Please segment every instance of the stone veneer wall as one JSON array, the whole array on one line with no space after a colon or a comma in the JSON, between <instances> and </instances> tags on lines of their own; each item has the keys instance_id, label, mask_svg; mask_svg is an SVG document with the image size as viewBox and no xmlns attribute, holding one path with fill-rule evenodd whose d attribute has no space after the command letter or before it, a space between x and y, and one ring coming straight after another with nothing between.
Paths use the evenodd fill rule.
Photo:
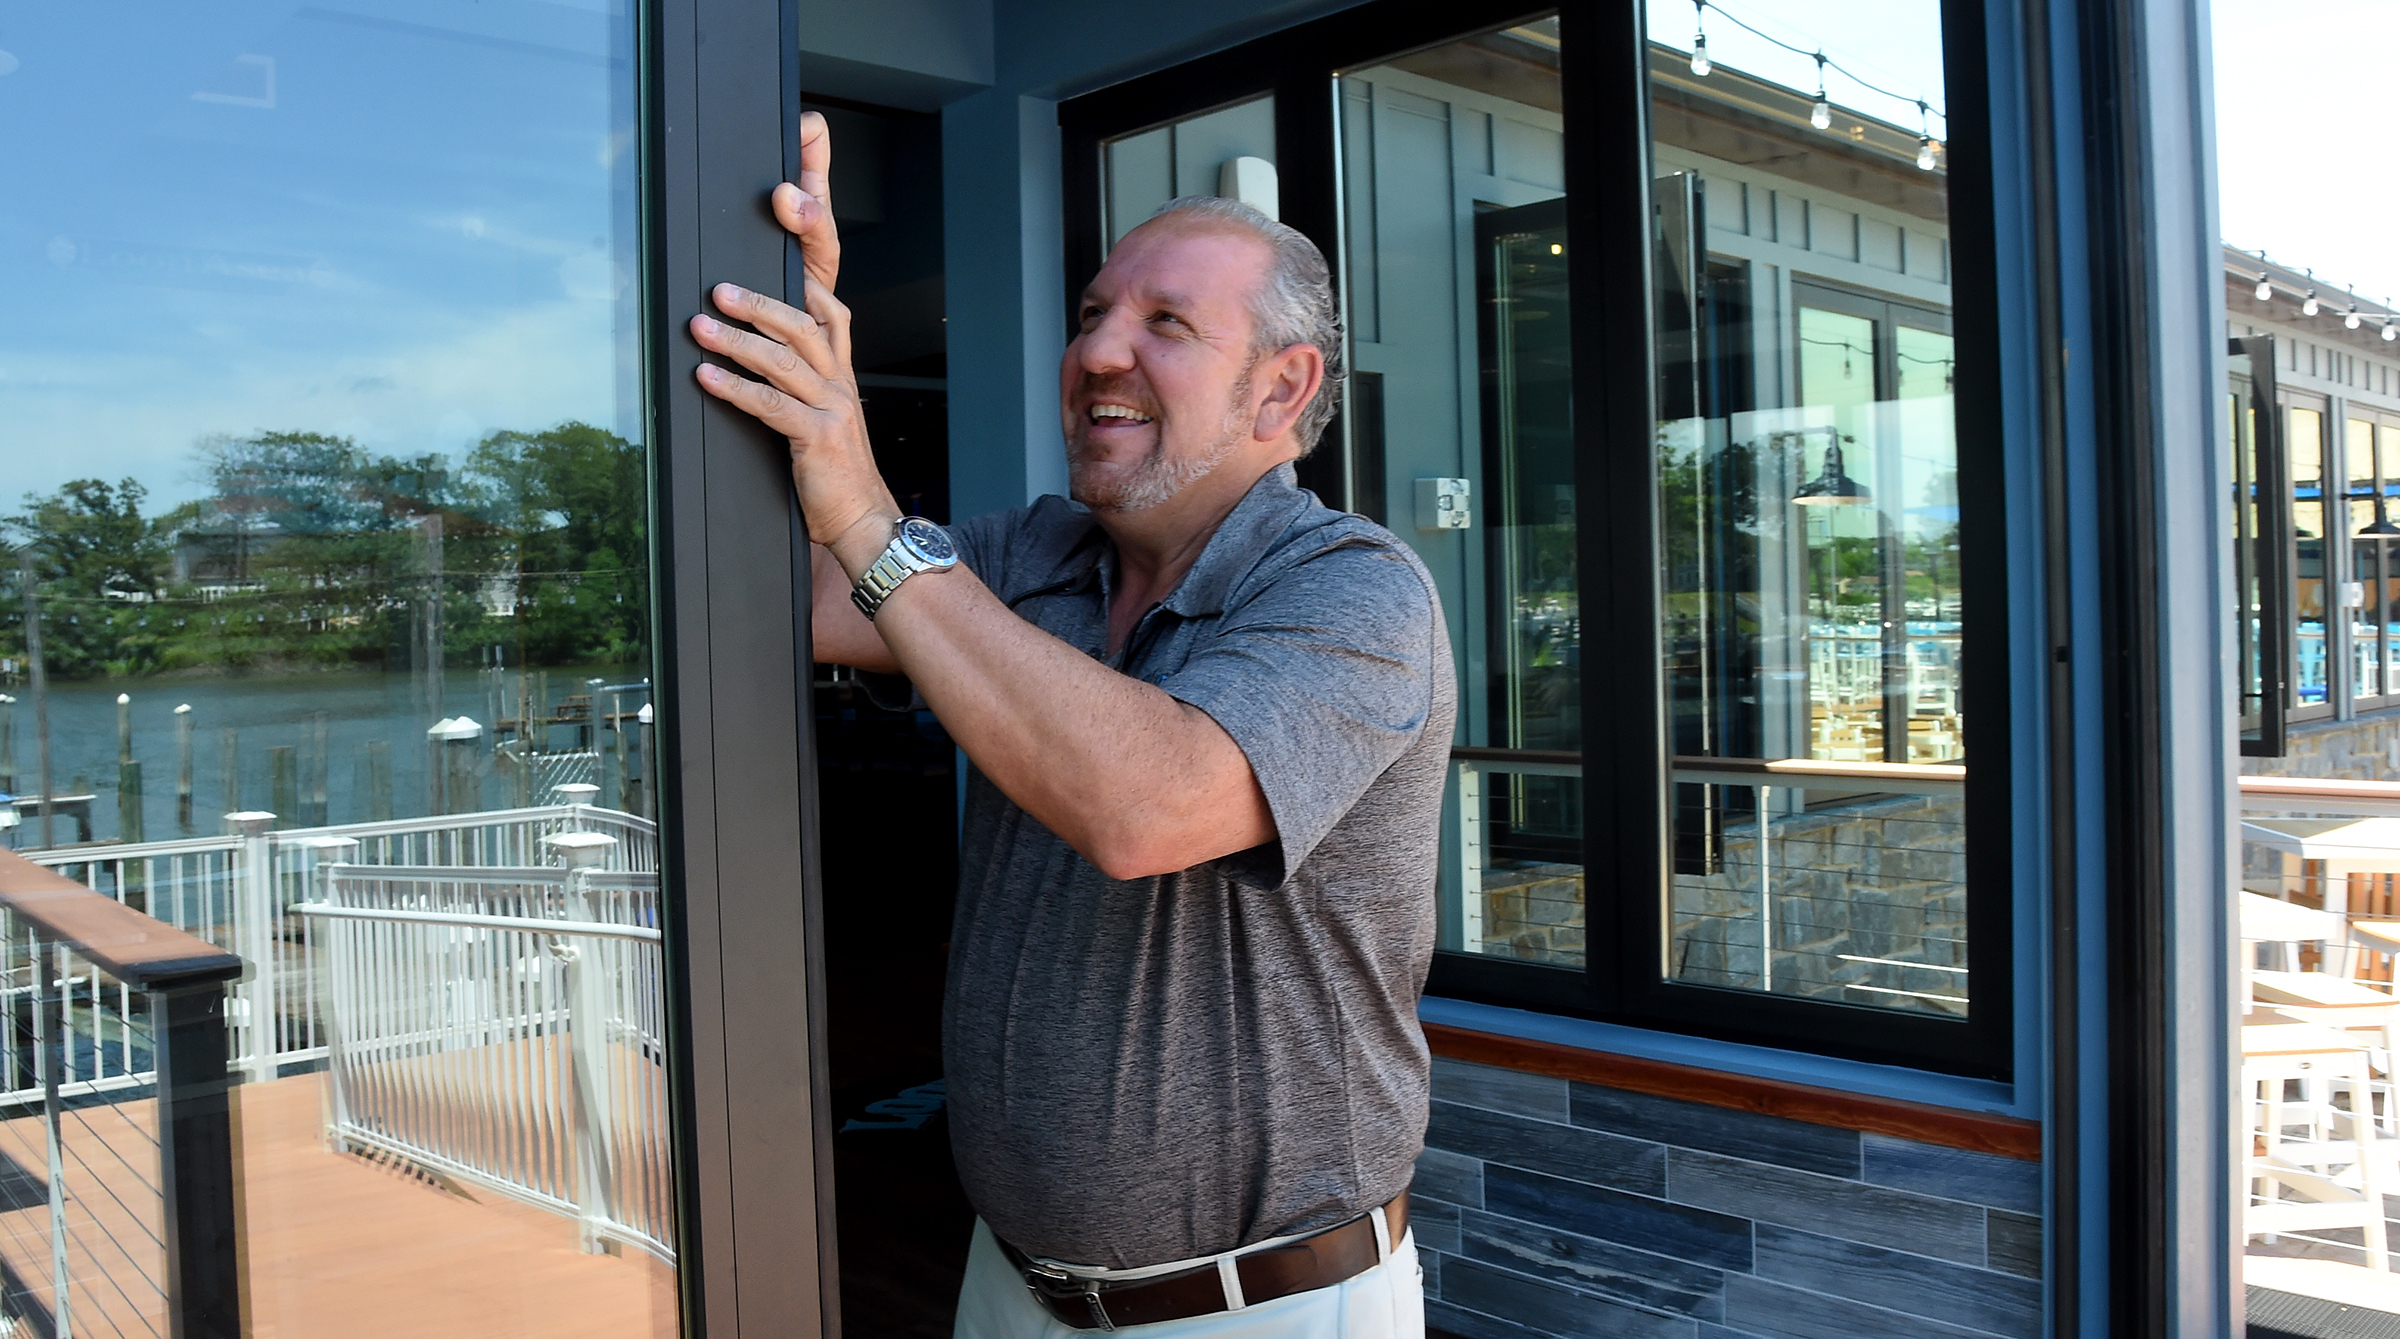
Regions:
<instances>
[{"instance_id":1,"label":"stone veneer wall","mask_svg":"<svg viewBox=\"0 0 2400 1339\"><path fill-rule=\"evenodd\" d=\"M1968 966L1964 803L1959 798L1904 796L1850 803L1774 818L1771 827L1775 992L1948 1013L1964 1013L1964 1006L1943 999L1967 994L1967 978L1955 969ZM1674 978L1754 990L1759 982L1757 845L1754 826L1746 818L1727 835L1719 873L1706 876L1676 874L1672 882Z\"/></svg>"},{"instance_id":2,"label":"stone veneer wall","mask_svg":"<svg viewBox=\"0 0 2400 1339\"><path fill-rule=\"evenodd\" d=\"M2278 758L2240 757L2241 774L2364 780L2400 780L2400 712L2385 712L2344 721L2314 721L2292 726L2288 731L2286 756Z\"/></svg>"},{"instance_id":3,"label":"stone veneer wall","mask_svg":"<svg viewBox=\"0 0 2400 1339\"><path fill-rule=\"evenodd\" d=\"M1436 1058L1431 1126L1414 1185L1414 1229L1424 1265L1429 1327L1468 1339L1913 1339L2030 1338L2042 1334L2040 1167L2034 1163Z\"/></svg>"}]
</instances>

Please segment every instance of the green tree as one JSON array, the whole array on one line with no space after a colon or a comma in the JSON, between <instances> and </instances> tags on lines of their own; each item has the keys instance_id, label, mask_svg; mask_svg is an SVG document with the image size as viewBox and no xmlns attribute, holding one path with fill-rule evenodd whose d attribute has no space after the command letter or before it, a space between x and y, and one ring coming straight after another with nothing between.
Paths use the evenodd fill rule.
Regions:
<instances>
[{"instance_id":1,"label":"green tree","mask_svg":"<svg viewBox=\"0 0 2400 1339\"><path fill-rule=\"evenodd\" d=\"M141 514L147 490L128 477L113 486L99 479L75 479L47 497L27 494L22 511L4 521L11 547L30 549L43 624L46 666L60 677L136 672L152 667L147 607L165 585L171 562L170 546L161 527ZM4 612L16 648L25 645L21 597Z\"/></svg>"},{"instance_id":2,"label":"green tree","mask_svg":"<svg viewBox=\"0 0 2400 1339\"><path fill-rule=\"evenodd\" d=\"M592 425L569 421L537 434L505 430L489 436L470 453L465 469L483 505L483 515L508 548L501 580L513 583L517 601L515 626L509 630L524 665L636 659L648 641L648 488L643 450L619 436Z\"/></svg>"}]
</instances>

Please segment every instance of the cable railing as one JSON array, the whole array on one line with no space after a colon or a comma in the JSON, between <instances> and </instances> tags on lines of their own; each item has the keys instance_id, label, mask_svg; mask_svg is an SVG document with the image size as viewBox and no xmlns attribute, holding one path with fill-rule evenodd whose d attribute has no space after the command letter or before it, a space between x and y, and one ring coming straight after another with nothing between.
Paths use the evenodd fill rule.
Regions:
<instances>
[{"instance_id":1,"label":"cable railing","mask_svg":"<svg viewBox=\"0 0 2400 1339\"><path fill-rule=\"evenodd\" d=\"M10 1334L227 1337L240 1333L225 984L244 969L240 958L10 853L0 853L0 969L7 988L10 1092L0 1097L0 1316Z\"/></svg>"},{"instance_id":2,"label":"cable railing","mask_svg":"<svg viewBox=\"0 0 2400 1339\"><path fill-rule=\"evenodd\" d=\"M625 1244L674 1260L658 876L603 868L616 855L617 837L589 832L554 835L546 844L570 863L567 868L482 868L335 864L322 868L323 897L294 910L320 927L329 995L330 1140L337 1145L397 1156L420 1168L578 1219L587 1251Z\"/></svg>"}]
</instances>

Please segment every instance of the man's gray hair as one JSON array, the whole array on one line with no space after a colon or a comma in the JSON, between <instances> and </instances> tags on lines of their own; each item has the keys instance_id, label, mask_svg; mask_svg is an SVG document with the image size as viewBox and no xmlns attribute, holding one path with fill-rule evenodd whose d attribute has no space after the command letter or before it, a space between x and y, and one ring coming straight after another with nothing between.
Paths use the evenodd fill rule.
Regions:
<instances>
[{"instance_id":1,"label":"man's gray hair","mask_svg":"<svg viewBox=\"0 0 2400 1339\"><path fill-rule=\"evenodd\" d=\"M1152 215L1153 220L1172 214L1236 226L1255 235L1269 246L1272 258L1266 274L1249 300L1255 325L1254 350L1262 354L1305 342L1319 348L1324 360L1323 383L1294 426L1304 456L1311 452L1340 405L1346 377L1345 339L1327 262L1319 248L1305 235L1239 200L1212 196L1187 196L1169 200Z\"/></svg>"}]
</instances>

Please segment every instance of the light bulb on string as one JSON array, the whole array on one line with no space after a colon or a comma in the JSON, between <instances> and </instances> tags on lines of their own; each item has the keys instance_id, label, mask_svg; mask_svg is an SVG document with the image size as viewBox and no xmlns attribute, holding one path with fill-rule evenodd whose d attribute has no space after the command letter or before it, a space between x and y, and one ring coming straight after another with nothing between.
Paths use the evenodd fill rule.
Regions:
<instances>
[{"instance_id":1,"label":"light bulb on string","mask_svg":"<svg viewBox=\"0 0 2400 1339\"><path fill-rule=\"evenodd\" d=\"M2302 308L2303 315L2312 317L2317 315L2321 308L2313 282L2313 270L2306 271L2311 282L2305 293Z\"/></svg>"},{"instance_id":2,"label":"light bulb on string","mask_svg":"<svg viewBox=\"0 0 2400 1339\"><path fill-rule=\"evenodd\" d=\"M2255 291L2256 299L2263 302L2272 300L2273 294L2273 287L2269 277L2263 273L2259 276Z\"/></svg>"},{"instance_id":3,"label":"light bulb on string","mask_svg":"<svg viewBox=\"0 0 2400 1339\"><path fill-rule=\"evenodd\" d=\"M1708 53L1704 22L1706 0L1694 0L1696 13L1696 33L1690 61L1690 69L1695 76L1705 77L1711 72L1712 66Z\"/></svg>"},{"instance_id":4,"label":"light bulb on string","mask_svg":"<svg viewBox=\"0 0 2400 1339\"><path fill-rule=\"evenodd\" d=\"M2354 300L2345 316L2344 325L2346 329L2356 330L2362 327L2363 319Z\"/></svg>"},{"instance_id":5,"label":"light bulb on string","mask_svg":"<svg viewBox=\"0 0 2400 1339\"><path fill-rule=\"evenodd\" d=\"M2386 341L2400 340L2400 329L2394 326L2394 309L2388 296L2385 305L2386 310L2381 324L2381 338Z\"/></svg>"},{"instance_id":6,"label":"light bulb on string","mask_svg":"<svg viewBox=\"0 0 2400 1339\"><path fill-rule=\"evenodd\" d=\"M1916 102L1920 112L1921 132L1919 146L1915 161L1916 165L1920 170L1931 171L1937 166L1937 144L1930 134L1929 107L1926 101L1921 98Z\"/></svg>"},{"instance_id":7,"label":"light bulb on string","mask_svg":"<svg viewBox=\"0 0 2400 1339\"><path fill-rule=\"evenodd\" d=\"M1831 122L1831 110L1826 91L1824 73L1826 58L1821 50L1815 54L1818 71L1818 89L1810 115L1810 121L1813 127L1821 131L1829 129Z\"/></svg>"}]
</instances>

